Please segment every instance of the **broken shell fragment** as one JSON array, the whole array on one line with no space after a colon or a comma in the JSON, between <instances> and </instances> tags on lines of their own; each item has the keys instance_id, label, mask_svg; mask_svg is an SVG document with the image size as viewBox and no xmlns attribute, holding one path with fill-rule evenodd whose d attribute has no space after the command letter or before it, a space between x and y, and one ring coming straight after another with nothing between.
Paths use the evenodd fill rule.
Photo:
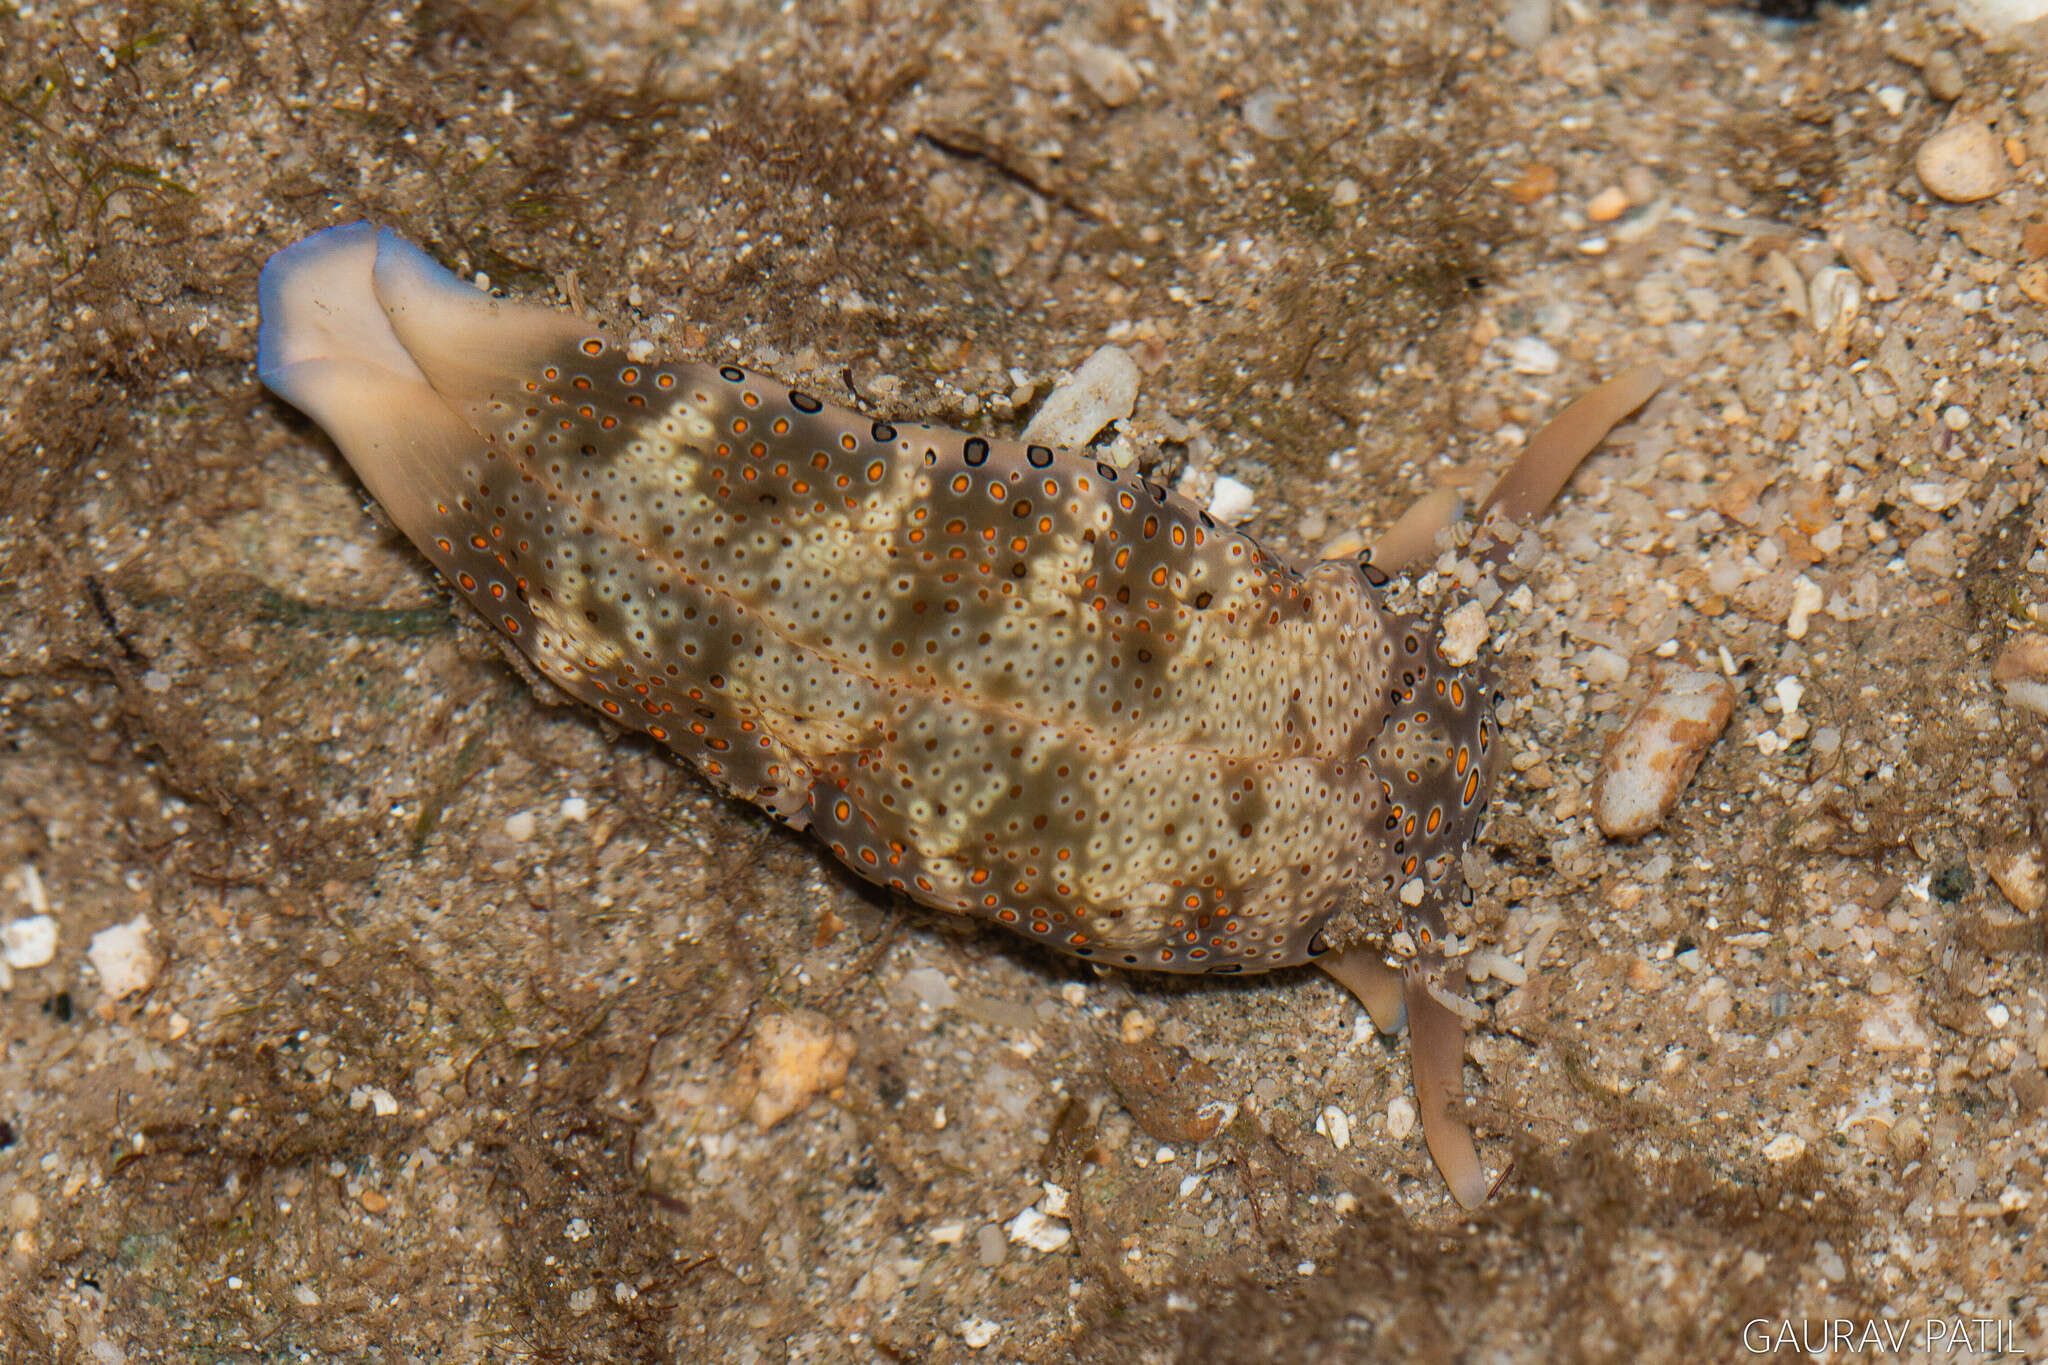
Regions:
<instances>
[{"instance_id":1,"label":"broken shell fragment","mask_svg":"<svg viewBox=\"0 0 2048 1365\"><path fill-rule=\"evenodd\" d=\"M1689 671L1672 675L1618 731L1606 749L1595 785L1594 814L1599 827L1609 838L1634 839L1655 830L1673 810L1709 748L1732 718L1736 694L1731 684L1717 674Z\"/></svg>"}]
</instances>

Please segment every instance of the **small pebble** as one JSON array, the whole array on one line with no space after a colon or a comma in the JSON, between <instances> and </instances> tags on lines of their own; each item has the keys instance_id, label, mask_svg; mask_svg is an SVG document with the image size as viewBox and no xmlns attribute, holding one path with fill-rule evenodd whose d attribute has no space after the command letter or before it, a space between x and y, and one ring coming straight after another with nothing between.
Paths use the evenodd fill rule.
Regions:
<instances>
[{"instance_id":1,"label":"small pebble","mask_svg":"<svg viewBox=\"0 0 2048 1365\"><path fill-rule=\"evenodd\" d=\"M1922 69L1922 75L1930 94L1946 102L1953 102L1966 90L1966 82L1960 62L1950 49L1939 49L1929 56Z\"/></svg>"},{"instance_id":2,"label":"small pebble","mask_svg":"<svg viewBox=\"0 0 2048 1365\"><path fill-rule=\"evenodd\" d=\"M1629 196L1620 186L1609 186L1588 201L1585 211L1588 220L1597 223L1607 223L1619 218L1630 206Z\"/></svg>"},{"instance_id":3,"label":"small pebble","mask_svg":"<svg viewBox=\"0 0 2048 1365\"><path fill-rule=\"evenodd\" d=\"M1525 49L1533 49L1543 44L1550 36L1553 20L1553 0L1508 0L1501 19L1502 31L1512 44Z\"/></svg>"},{"instance_id":4,"label":"small pebble","mask_svg":"<svg viewBox=\"0 0 2048 1365\"><path fill-rule=\"evenodd\" d=\"M1861 290L1857 277L1851 270L1838 266L1828 266L1817 272L1807 286L1809 320L1815 332L1825 337L1844 340L1851 325L1860 310Z\"/></svg>"},{"instance_id":5,"label":"small pebble","mask_svg":"<svg viewBox=\"0 0 2048 1365\"><path fill-rule=\"evenodd\" d=\"M2027 632L2014 636L2002 650L1992 669L1991 679L2002 686L2011 704L2048 717L2048 636L2037 632Z\"/></svg>"},{"instance_id":6,"label":"small pebble","mask_svg":"<svg viewBox=\"0 0 2048 1365\"><path fill-rule=\"evenodd\" d=\"M964 1344L971 1350L981 1350L993 1342L1001 1330L1000 1325L985 1318L973 1317L958 1323L956 1330Z\"/></svg>"},{"instance_id":7,"label":"small pebble","mask_svg":"<svg viewBox=\"0 0 2048 1365\"><path fill-rule=\"evenodd\" d=\"M1351 1142L1351 1127L1349 1118L1339 1106L1333 1105L1324 1106L1317 1119L1314 1131L1330 1140L1334 1148L1339 1151L1347 1150Z\"/></svg>"},{"instance_id":8,"label":"small pebble","mask_svg":"<svg viewBox=\"0 0 2048 1365\"><path fill-rule=\"evenodd\" d=\"M2029 914L2038 913L2048 902L2048 869L2044 869L2042 850L2034 845L1997 851L1988 859L1988 871L1993 881L2017 909Z\"/></svg>"},{"instance_id":9,"label":"small pebble","mask_svg":"<svg viewBox=\"0 0 2048 1365\"><path fill-rule=\"evenodd\" d=\"M1252 488L1232 477L1225 475L1217 477L1208 508L1210 515L1219 522L1234 524L1248 514L1255 505L1256 499Z\"/></svg>"},{"instance_id":10,"label":"small pebble","mask_svg":"<svg viewBox=\"0 0 2048 1365\"><path fill-rule=\"evenodd\" d=\"M57 940L57 923L50 915L40 914L16 919L0 930L0 954L9 968L25 970L45 965L53 959Z\"/></svg>"},{"instance_id":11,"label":"small pebble","mask_svg":"<svg viewBox=\"0 0 2048 1365\"><path fill-rule=\"evenodd\" d=\"M1128 418L1133 410L1140 382L1140 369L1127 351L1115 345L1105 345L1092 354L1068 379L1047 397L1021 435L1025 442L1080 449L1110 424Z\"/></svg>"},{"instance_id":12,"label":"small pebble","mask_svg":"<svg viewBox=\"0 0 2048 1365\"><path fill-rule=\"evenodd\" d=\"M1627 676L1629 669L1629 660L1627 656L1604 646L1598 646L1587 653L1582 670L1587 683L1598 686L1609 685L1620 682Z\"/></svg>"},{"instance_id":13,"label":"small pebble","mask_svg":"<svg viewBox=\"0 0 2048 1365\"><path fill-rule=\"evenodd\" d=\"M1509 199L1518 204L1527 205L1537 203L1556 191L1561 178L1555 168L1545 163L1528 164L1514 180L1503 186L1503 191Z\"/></svg>"},{"instance_id":14,"label":"small pebble","mask_svg":"<svg viewBox=\"0 0 2048 1365\"><path fill-rule=\"evenodd\" d=\"M1472 662L1487 639L1488 631L1484 609L1476 602L1468 601L1446 614L1443 620L1439 649L1445 659L1455 666L1462 667Z\"/></svg>"},{"instance_id":15,"label":"small pebble","mask_svg":"<svg viewBox=\"0 0 2048 1365\"><path fill-rule=\"evenodd\" d=\"M1868 236L1858 233L1850 233L1845 237L1842 250L1845 260L1867 288L1872 300L1887 301L1897 298L1900 292L1896 276L1874 242Z\"/></svg>"},{"instance_id":16,"label":"small pebble","mask_svg":"<svg viewBox=\"0 0 2048 1365\"><path fill-rule=\"evenodd\" d=\"M1007 1256L1007 1240L1001 1227L994 1223L986 1223L978 1228L975 1235L975 1249L977 1262L982 1268L992 1269L1001 1265Z\"/></svg>"},{"instance_id":17,"label":"small pebble","mask_svg":"<svg viewBox=\"0 0 2048 1365\"><path fill-rule=\"evenodd\" d=\"M1609 838L1632 839L1656 829L1675 807L1711 745L1733 717L1736 690L1717 673L1683 672L1671 676L1636 712L1607 745L1595 783L1594 814L1599 827Z\"/></svg>"},{"instance_id":18,"label":"small pebble","mask_svg":"<svg viewBox=\"0 0 2048 1365\"><path fill-rule=\"evenodd\" d=\"M1283 92L1268 89L1258 91L1245 98L1242 107L1244 121L1261 136L1273 141L1287 140L1294 135L1285 112L1293 102L1293 97Z\"/></svg>"},{"instance_id":19,"label":"small pebble","mask_svg":"<svg viewBox=\"0 0 2048 1365\"><path fill-rule=\"evenodd\" d=\"M1008 1237L1011 1242L1048 1254L1058 1251L1066 1245L1071 1237L1071 1231L1064 1223L1049 1217L1034 1204L1019 1213L1008 1228Z\"/></svg>"},{"instance_id":20,"label":"small pebble","mask_svg":"<svg viewBox=\"0 0 2048 1365\"><path fill-rule=\"evenodd\" d=\"M1794 640L1803 640L1809 632L1812 615L1821 609L1826 600L1825 593L1819 584L1803 574L1795 580L1792 601L1785 625L1787 636Z\"/></svg>"},{"instance_id":21,"label":"small pebble","mask_svg":"<svg viewBox=\"0 0 2048 1365\"><path fill-rule=\"evenodd\" d=\"M1153 1037L1157 1030L1157 1025L1149 1016L1136 1008L1126 1012L1121 1021L1120 1030L1124 1042L1135 1045L1147 1041Z\"/></svg>"},{"instance_id":22,"label":"small pebble","mask_svg":"<svg viewBox=\"0 0 2048 1365\"><path fill-rule=\"evenodd\" d=\"M95 934L88 949L88 959L100 978L103 989L109 999L119 999L146 990L152 985L162 964L150 942L151 924L145 915L132 920Z\"/></svg>"},{"instance_id":23,"label":"small pebble","mask_svg":"<svg viewBox=\"0 0 2048 1365\"><path fill-rule=\"evenodd\" d=\"M1946 126L1923 143L1913 158L1916 172L1929 193L1948 202L1963 203L1977 202L1998 194L2011 182L2011 168L2000 140L1982 123L1966 120Z\"/></svg>"},{"instance_id":24,"label":"small pebble","mask_svg":"<svg viewBox=\"0 0 2048 1365\"><path fill-rule=\"evenodd\" d=\"M573 823L581 823L588 818L590 811L588 800L579 796L573 796L563 799L559 810L564 819Z\"/></svg>"},{"instance_id":25,"label":"small pebble","mask_svg":"<svg viewBox=\"0 0 2048 1365\"><path fill-rule=\"evenodd\" d=\"M1786 1133L1773 1138L1764 1148L1764 1154L1768 1160L1775 1162L1784 1162L1796 1159L1805 1153L1807 1146L1805 1140L1796 1134Z\"/></svg>"},{"instance_id":26,"label":"small pebble","mask_svg":"<svg viewBox=\"0 0 2048 1365\"><path fill-rule=\"evenodd\" d=\"M531 810L523 810L513 814L505 819L503 826L506 836L515 843L524 843L531 839L536 831L537 819Z\"/></svg>"},{"instance_id":27,"label":"small pebble","mask_svg":"<svg viewBox=\"0 0 2048 1365\"><path fill-rule=\"evenodd\" d=\"M842 1086L857 1046L853 1037L836 1029L828 1018L814 1011L802 1010L769 1016L758 1025L749 1054L750 1081L753 1093L747 1109L750 1119L765 1130L805 1107L815 1096Z\"/></svg>"},{"instance_id":28,"label":"small pebble","mask_svg":"<svg viewBox=\"0 0 2048 1365\"><path fill-rule=\"evenodd\" d=\"M1138 97L1144 86L1143 78L1130 58L1117 49L1078 39L1071 39L1066 44L1069 57L1079 78L1103 105L1112 109L1122 107Z\"/></svg>"},{"instance_id":29,"label":"small pebble","mask_svg":"<svg viewBox=\"0 0 2048 1365\"><path fill-rule=\"evenodd\" d=\"M1866 1015L1859 1029L1858 1039L1871 1050L1881 1052L1918 1052L1931 1046L1929 1035L1916 1018L1910 993L1898 992L1885 997L1882 1004L1873 1006Z\"/></svg>"},{"instance_id":30,"label":"small pebble","mask_svg":"<svg viewBox=\"0 0 2048 1365\"><path fill-rule=\"evenodd\" d=\"M1516 372L1531 375L1549 375L1557 372L1561 365L1561 357L1554 347L1539 338L1524 336L1509 343L1508 355L1511 366Z\"/></svg>"},{"instance_id":31,"label":"small pebble","mask_svg":"<svg viewBox=\"0 0 2048 1365\"><path fill-rule=\"evenodd\" d=\"M934 1010L950 1008L958 1004L959 996L944 972L932 967L920 967L906 971L899 981L904 993L926 1008Z\"/></svg>"},{"instance_id":32,"label":"small pebble","mask_svg":"<svg viewBox=\"0 0 2048 1365\"><path fill-rule=\"evenodd\" d=\"M1418 1120L1418 1112L1414 1100L1403 1093L1395 1096L1387 1106L1387 1130L1390 1137L1398 1141L1407 1139L1415 1130Z\"/></svg>"}]
</instances>

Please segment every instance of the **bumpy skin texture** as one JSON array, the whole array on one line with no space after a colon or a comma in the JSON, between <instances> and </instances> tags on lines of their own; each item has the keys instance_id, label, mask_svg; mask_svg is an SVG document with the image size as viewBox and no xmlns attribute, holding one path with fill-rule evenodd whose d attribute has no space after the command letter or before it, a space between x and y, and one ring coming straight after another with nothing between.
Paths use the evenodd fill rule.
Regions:
<instances>
[{"instance_id":1,"label":"bumpy skin texture","mask_svg":"<svg viewBox=\"0 0 2048 1365\"><path fill-rule=\"evenodd\" d=\"M856 873L938 908L985 918L1075 956L1158 971L1260 971L1307 962L1368 903L1404 914L1424 940L1442 933L1440 910L1489 791L1496 747L1484 677L1443 661L1433 625L1387 612L1367 567L1328 563L1301 574L1176 494L1081 455L923 426L874 422L736 368L638 363L582 322L485 298L390 233L355 224L298 243L265 267L260 370L266 383L322 421L409 537L557 685L666 745L719 785L818 835Z\"/></svg>"}]
</instances>

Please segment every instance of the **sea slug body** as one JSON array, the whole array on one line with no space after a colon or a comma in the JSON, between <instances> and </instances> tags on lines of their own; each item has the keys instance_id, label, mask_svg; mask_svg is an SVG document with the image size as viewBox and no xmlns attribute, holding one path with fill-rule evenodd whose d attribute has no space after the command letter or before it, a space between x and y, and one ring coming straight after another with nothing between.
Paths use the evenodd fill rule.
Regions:
<instances>
[{"instance_id":1,"label":"sea slug body","mask_svg":"<svg viewBox=\"0 0 2048 1365\"><path fill-rule=\"evenodd\" d=\"M860 416L736 367L638 362L588 323L475 291L391 231L356 223L319 233L273 256L261 276L260 378L323 425L390 516L449 580L553 682L614 720L658 739L713 782L816 835L855 872L928 905L992 921L1062 952L1121 967L1200 972L1270 971L1369 941L1388 911L1401 916L1427 969L1407 998L1419 1050L1436 1038L1422 1105L1433 1152L1462 1059L1462 1024L1441 1007L1443 907L1459 890L1459 856L1482 814L1499 750L1484 662L1447 663L1435 619L1387 610L1379 567L1328 562L1301 573L1170 490L1075 452ZM1640 376L1594 433L1505 482L1494 520L1532 518L1591 444L1656 385ZM1474 1158L1452 1184L1467 1203L1483 1195Z\"/></svg>"}]
</instances>

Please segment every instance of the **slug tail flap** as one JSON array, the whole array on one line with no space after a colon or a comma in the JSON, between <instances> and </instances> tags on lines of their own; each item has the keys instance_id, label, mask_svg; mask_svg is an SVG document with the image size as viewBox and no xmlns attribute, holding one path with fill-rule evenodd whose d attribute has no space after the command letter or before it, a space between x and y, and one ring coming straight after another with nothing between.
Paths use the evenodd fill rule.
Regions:
<instances>
[{"instance_id":1,"label":"slug tail flap","mask_svg":"<svg viewBox=\"0 0 2048 1365\"><path fill-rule=\"evenodd\" d=\"M381 233L370 223L356 223L322 231L273 255L263 269L259 283L258 375L265 385L317 422L408 537L423 545L448 518L438 509L459 497L463 470L484 444L469 423L443 400L396 333L372 286Z\"/></svg>"},{"instance_id":2,"label":"slug tail flap","mask_svg":"<svg viewBox=\"0 0 2048 1365\"><path fill-rule=\"evenodd\" d=\"M524 405L549 366L566 367L600 353L611 344L598 330L568 314L492 298L439 265L420 248L387 228L378 234L371 283L390 331L431 385L454 407L476 421L495 409Z\"/></svg>"}]
</instances>

